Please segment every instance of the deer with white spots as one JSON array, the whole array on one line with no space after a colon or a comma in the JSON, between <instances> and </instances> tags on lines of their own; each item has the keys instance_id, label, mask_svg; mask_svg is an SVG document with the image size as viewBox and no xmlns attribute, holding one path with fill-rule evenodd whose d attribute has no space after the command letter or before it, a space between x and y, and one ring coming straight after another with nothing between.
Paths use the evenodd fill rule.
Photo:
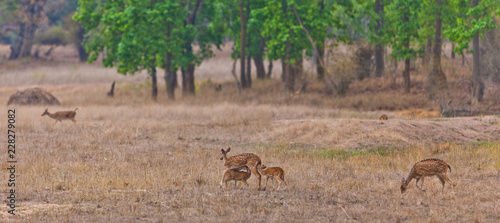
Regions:
<instances>
[{"instance_id":1,"label":"deer with white spots","mask_svg":"<svg viewBox=\"0 0 500 223\"><path fill-rule=\"evenodd\" d=\"M415 163L408 176L406 180L403 177L401 184L401 193L404 193L412 179L416 179L415 184L418 189L425 192L424 188L423 190L424 177L432 176L436 176L440 181L442 185L442 192L444 191L445 181L449 182L452 188L452 192L454 193L453 189L454 185L447 175L447 170L449 169L451 174L451 168L449 164L444 161L440 159L425 159ZM418 183L421 179L421 185L419 188Z\"/></svg>"},{"instance_id":2,"label":"deer with white spots","mask_svg":"<svg viewBox=\"0 0 500 223\"><path fill-rule=\"evenodd\" d=\"M48 109L45 109L44 113L40 116L48 115L51 118L56 120L55 123L60 122L62 122L62 120L70 120L74 123L76 123L75 117L76 115L76 110L79 108L75 108L75 110L73 111L61 111L53 113L53 114L48 112Z\"/></svg>"},{"instance_id":3,"label":"deer with white spots","mask_svg":"<svg viewBox=\"0 0 500 223\"><path fill-rule=\"evenodd\" d=\"M261 176L258 170L260 168L261 164L261 159L256 154L250 153L245 153L237 155L227 158L226 154L231 151L230 150L230 146L227 150L221 149L221 155L220 159L225 161L224 162L224 166L226 170L231 169L235 169L247 166L254 175L258 178L259 182L258 190L261 190ZM224 179L222 179L221 183L222 185L222 183Z\"/></svg>"}]
</instances>

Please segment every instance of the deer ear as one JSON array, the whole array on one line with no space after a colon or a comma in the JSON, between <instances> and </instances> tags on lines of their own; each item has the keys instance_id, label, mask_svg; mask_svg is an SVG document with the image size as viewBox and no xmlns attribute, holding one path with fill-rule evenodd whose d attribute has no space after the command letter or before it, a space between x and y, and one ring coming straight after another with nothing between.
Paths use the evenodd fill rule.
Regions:
<instances>
[{"instance_id":1,"label":"deer ear","mask_svg":"<svg viewBox=\"0 0 500 223\"><path fill-rule=\"evenodd\" d=\"M231 148L229 146L228 149L227 148L226 152L229 152Z\"/></svg>"},{"instance_id":2,"label":"deer ear","mask_svg":"<svg viewBox=\"0 0 500 223\"><path fill-rule=\"evenodd\" d=\"M224 153L225 153L224 149L221 149L221 152Z\"/></svg>"}]
</instances>

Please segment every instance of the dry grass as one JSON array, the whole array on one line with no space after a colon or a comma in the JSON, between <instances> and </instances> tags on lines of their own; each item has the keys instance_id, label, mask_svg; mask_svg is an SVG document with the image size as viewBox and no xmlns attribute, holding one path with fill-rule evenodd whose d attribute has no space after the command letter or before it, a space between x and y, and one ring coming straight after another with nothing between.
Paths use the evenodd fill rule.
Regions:
<instances>
[{"instance_id":1,"label":"dry grass","mask_svg":"<svg viewBox=\"0 0 500 223\"><path fill-rule=\"evenodd\" d=\"M11 221L89 221L94 222L117 221L283 221L318 221L322 222L367 221L467 221L494 222L500 220L499 191L497 186L500 175L500 143L435 145L431 142L423 143L400 142L392 147L381 147L375 144L360 150L354 148L339 148L331 143L347 137L344 131L361 132L367 126L380 126L379 121L351 118L340 119L341 125L332 127L338 118L350 114L327 109L321 110L298 106L241 106L224 103L210 106L148 104L127 104L123 101L123 105L81 105L77 115L78 123L65 122L54 125L53 120L40 116L44 107L16 107L16 119L20 200L18 218L7 217L6 206L2 207L2 218ZM256 177L249 178L250 190L240 185L237 189L220 190L218 184L223 172L223 162L218 160L220 148L233 147L232 155L245 152L257 153L266 165L284 167L289 185L277 193L275 181L265 193L256 191ZM427 193L421 193L411 185L408 192L400 195L399 180L406 175L415 161L430 157L442 158L452 165L451 179L458 182L454 196L448 186L441 195L438 179L426 180ZM64 104L76 105L67 100L83 93L65 90ZM6 129L6 116L1 116L0 129ZM412 120L399 119L394 121L413 125ZM6 170L5 156L1 156L2 169ZM386 129L386 134L396 134L399 130ZM384 140L381 136L374 135L366 138L378 138ZM499 123L489 123L498 130ZM88 101L94 98L91 90ZM2 183L2 191L6 191L6 185ZM64 110L56 107L51 110ZM441 124L448 121L436 121Z\"/></svg>"},{"instance_id":2,"label":"dry grass","mask_svg":"<svg viewBox=\"0 0 500 223\"><path fill-rule=\"evenodd\" d=\"M0 129L7 129L6 109L16 108L16 144L18 159L18 217L9 216L5 205L0 206L0 220L8 222L230 222L240 221L263 222L399 222L500 222L500 191L497 186L500 179L500 128L497 116L448 119L443 118L423 119L381 110L413 109L415 115L418 108L429 113L437 105L424 96L424 74L415 74L416 85L411 94L401 95L402 89L390 89L388 79L355 81L350 89L357 95L327 98L321 93L321 83L312 82L305 93L286 99L282 85L278 80L256 81L252 89L239 96L233 82L225 82L220 93L214 90L215 84L205 79L197 83L198 96L168 101L162 92L156 102L150 100L146 75L123 78L110 70L91 65L54 63L47 65L33 65L33 60L24 67L1 62L0 85L0 112ZM280 192L276 191L277 182L268 186L268 191L256 191L257 181L253 175L248 181L252 189L239 185L237 189L218 189L223 172L223 162L218 159L220 148L232 147L231 155L247 152L257 153L265 165L282 167L286 173L287 186ZM45 107L33 106L5 107L8 97L19 88L40 84L60 100L62 107L50 107L51 111L79 108L76 116L77 124L65 122L54 125L53 120L41 115ZM401 178L406 176L415 162L429 157L442 158L452 166L450 178L458 183L453 196L448 184L443 194L437 178L430 178L425 181L426 193L419 192L412 183L403 196L399 189ZM113 99L105 96L110 81L120 77ZM0 156L0 169L7 170L6 154ZM33 72L46 73L43 81L36 82ZM6 197L7 185L1 182L1 196ZM378 121L380 114L388 114L389 121Z\"/></svg>"}]
</instances>

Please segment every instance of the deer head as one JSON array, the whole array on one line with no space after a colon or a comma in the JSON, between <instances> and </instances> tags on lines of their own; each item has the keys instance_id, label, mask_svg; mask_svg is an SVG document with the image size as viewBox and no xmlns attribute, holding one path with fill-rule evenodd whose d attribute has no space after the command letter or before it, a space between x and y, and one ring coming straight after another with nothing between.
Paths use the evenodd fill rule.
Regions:
<instances>
[{"instance_id":1,"label":"deer head","mask_svg":"<svg viewBox=\"0 0 500 223\"><path fill-rule=\"evenodd\" d=\"M406 181L405 178L402 178L401 185L400 190L401 188L401 190L402 195L407 188L407 186L409 182Z\"/></svg>"},{"instance_id":2,"label":"deer head","mask_svg":"<svg viewBox=\"0 0 500 223\"><path fill-rule=\"evenodd\" d=\"M51 114L48 112L48 107L47 110L46 108L44 112L41 116L47 115Z\"/></svg>"},{"instance_id":3,"label":"deer head","mask_svg":"<svg viewBox=\"0 0 500 223\"><path fill-rule=\"evenodd\" d=\"M229 146L228 149L226 151L223 149L221 149L221 153L220 160L224 160L227 159L226 153L227 155L228 151L229 153L231 148Z\"/></svg>"}]
</instances>

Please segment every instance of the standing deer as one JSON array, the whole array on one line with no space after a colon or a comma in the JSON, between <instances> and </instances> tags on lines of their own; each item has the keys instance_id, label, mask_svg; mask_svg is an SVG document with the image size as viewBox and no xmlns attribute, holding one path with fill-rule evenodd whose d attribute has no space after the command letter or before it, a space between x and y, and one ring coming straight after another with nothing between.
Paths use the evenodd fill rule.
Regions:
<instances>
[{"instance_id":1,"label":"standing deer","mask_svg":"<svg viewBox=\"0 0 500 223\"><path fill-rule=\"evenodd\" d=\"M47 108L41 116L47 115L51 118L56 120L55 125L58 121L61 122L63 121L61 120L70 120L74 123L76 123L75 117L76 115L76 111L78 108L77 109L76 107L74 111L60 111L53 114L49 113Z\"/></svg>"},{"instance_id":2,"label":"standing deer","mask_svg":"<svg viewBox=\"0 0 500 223\"><path fill-rule=\"evenodd\" d=\"M265 186L263 190L265 190L267 186L267 181L268 183L269 178L278 180L279 182L277 190L279 191L282 182L284 182L286 186L287 184L284 178L284 171L282 168L278 167L268 167L264 165L262 165L260 169L260 173L261 171L262 175L267 176Z\"/></svg>"},{"instance_id":3,"label":"standing deer","mask_svg":"<svg viewBox=\"0 0 500 223\"><path fill-rule=\"evenodd\" d=\"M426 191L422 189L424 181L424 177L431 176L436 176L440 181L442 185L442 192L444 191L445 181L449 182L452 187L452 192L454 193L453 189L454 185L447 175L447 169L449 169L451 174L451 169L450 165L441 159L436 159L433 158L429 159L425 159L415 163L408 176L406 180L403 177L401 184L401 193L403 194L411 180L415 178L416 179L415 184L418 189L425 192ZM419 179L421 182L421 187L418 186Z\"/></svg>"},{"instance_id":4,"label":"standing deer","mask_svg":"<svg viewBox=\"0 0 500 223\"><path fill-rule=\"evenodd\" d=\"M247 184L247 179L251 176L251 172L246 165L245 167L239 168L247 171L240 171L237 169L228 169L225 173L223 177L223 179L220 185L221 189L222 187L222 183L225 183L227 189L227 182L233 180L235 181L235 186L234 186L236 189L236 185L237 181L241 181L245 183L248 187L250 187L248 183Z\"/></svg>"},{"instance_id":5,"label":"standing deer","mask_svg":"<svg viewBox=\"0 0 500 223\"><path fill-rule=\"evenodd\" d=\"M220 159L225 161L224 162L224 166L226 170L231 169L240 168L244 166L247 166L254 175L258 178L259 182L258 190L261 190L261 176L258 170L259 167L260 169L261 164L261 160L256 154L250 153L245 153L237 155L227 158L226 154L231 151L230 150L230 146L226 151L223 149L221 149L221 155Z\"/></svg>"}]
</instances>

